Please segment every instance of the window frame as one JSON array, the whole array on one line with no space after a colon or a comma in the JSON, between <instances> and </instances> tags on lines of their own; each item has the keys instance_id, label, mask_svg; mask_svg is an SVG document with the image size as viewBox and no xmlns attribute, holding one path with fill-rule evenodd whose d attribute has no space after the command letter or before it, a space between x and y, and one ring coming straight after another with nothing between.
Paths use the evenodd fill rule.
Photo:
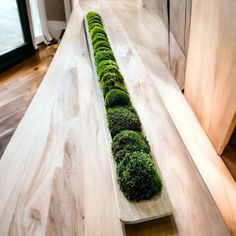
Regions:
<instances>
[{"instance_id":1,"label":"window frame","mask_svg":"<svg viewBox=\"0 0 236 236\"><path fill-rule=\"evenodd\" d=\"M28 17L26 4L25 0L16 0L21 24L24 41L24 44L23 44L16 48L2 55L0 55L0 73L3 72L13 66L25 59L31 56L35 53L35 48L34 48L31 34L29 22Z\"/></svg>"}]
</instances>

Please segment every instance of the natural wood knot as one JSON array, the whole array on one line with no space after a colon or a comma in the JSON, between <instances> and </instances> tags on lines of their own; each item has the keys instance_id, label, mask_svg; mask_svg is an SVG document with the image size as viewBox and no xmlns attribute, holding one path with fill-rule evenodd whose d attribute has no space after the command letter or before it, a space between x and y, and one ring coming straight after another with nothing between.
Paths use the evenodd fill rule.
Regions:
<instances>
[{"instance_id":1,"label":"natural wood knot","mask_svg":"<svg viewBox=\"0 0 236 236\"><path fill-rule=\"evenodd\" d=\"M31 213L31 217L34 219L38 221L41 221L41 216L40 212L36 209L33 209Z\"/></svg>"}]
</instances>

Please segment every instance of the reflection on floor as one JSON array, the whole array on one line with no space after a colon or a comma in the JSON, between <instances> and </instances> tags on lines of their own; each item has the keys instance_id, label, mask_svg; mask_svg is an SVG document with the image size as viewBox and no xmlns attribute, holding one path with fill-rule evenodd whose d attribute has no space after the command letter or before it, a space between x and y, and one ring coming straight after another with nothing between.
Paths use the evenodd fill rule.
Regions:
<instances>
[{"instance_id":1,"label":"reflection on floor","mask_svg":"<svg viewBox=\"0 0 236 236\"><path fill-rule=\"evenodd\" d=\"M1 30L0 39L0 55L13 49L14 49L25 42L24 41L18 11L16 3L16 0L10 0L6 1L2 0L0 2L0 32Z\"/></svg>"},{"instance_id":2,"label":"reflection on floor","mask_svg":"<svg viewBox=\"0 0 236 236\"><path fill-rule=\"evenodd\" d=\"M39 86L57 49L57 45L53 45L48 47L41 45L37 53L32 57L26 60L20 64L0 75L0 157L1 157L6 147L19 123Z\"/></svg>"}]
</instances>

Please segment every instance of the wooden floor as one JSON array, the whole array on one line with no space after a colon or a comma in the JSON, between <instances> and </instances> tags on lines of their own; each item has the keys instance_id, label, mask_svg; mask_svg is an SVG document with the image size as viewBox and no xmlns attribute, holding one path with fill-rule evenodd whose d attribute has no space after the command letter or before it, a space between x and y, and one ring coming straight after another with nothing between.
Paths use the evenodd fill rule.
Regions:
<instances>
[{"instance_id":1,"label":"wooden floor","mask_svg":"<svg viewBox=\"0 0 236 236\"><path fill-rule=\"evenodd\" d=\"M21 119L28 107L44 76L51 62L56 51L57 47L56 45L50 46L45 46L41 45L37 51L35 55L16 66L4 73L0 74L0 157L1 157L6 147L19 123Z\"/></svg>"},{"instance_id":2,"label":"wooden floor","mask_svg":"<svg viewBox=\"0 0 236 236\"><path fill-rule=\"evenodd\" d=\"M146 35L135 37L135 33L140 32L146 27L140 23L140 16L144 17L152 26L151 36L158 35L164 31L158 18L149 14L146 9L136 6L134 1L97 1L83 1L75 8L60 47L38 91L10 142L0 162L0 187L4 194L0 196L0 235L65 235L108 236L112 235L147 236L165 235L208 236L225 236L230 235L221 214L225 214L225 220L229 227L232 235L236 232L233 227L235 223L233 202L227 193L223 194L216 189L217 198L222 197L226 209L220 208L221 213L209 192L219 183L210 178L211 190L202 178L197 167L193 150L201 154L198 147L193 143L191 149L186 137L176 124L176 115L169 112L174 106L170 103L177 98L181 110L184 98L175 84L163 60L167 52L162 50L162 58L152 52L157 45ZM162 172L174 209L174 215L160 220L132 226L125 226L119 221L117 211L108 155L111 148L103 143L106 136L103 128L104 124L92 71L85 39L82 21L84 12L90 9L96 9L100 11L105 20L108 32L119 64L126 79L130 93L141 120ZM191 126L201 130L196 119ZM131 31L127 23L127 19L134 24ZM169 100L163 96L164 91L168 96ZM208 164L211 168L212 160L208 160ZM224 167L221 173L226 176ZM12 87L17 87L17 80ZM219 176L216 171L214 178ZM232 184L232 194L235 189ZM204 137L205 142L205 137L202 133L199 137ZM227 208L230 203L232 208ZM206 145L209 153L210 148Z\"/></svg>"}]
</instances>

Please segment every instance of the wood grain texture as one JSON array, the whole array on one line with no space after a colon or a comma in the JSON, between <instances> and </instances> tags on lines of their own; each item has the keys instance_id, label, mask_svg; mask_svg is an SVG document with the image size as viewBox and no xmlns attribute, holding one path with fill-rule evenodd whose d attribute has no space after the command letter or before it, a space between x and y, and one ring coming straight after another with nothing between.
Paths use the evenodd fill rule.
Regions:
<instances>
[{"instance_id":1,"label":"wood grain texture","mask_svg":"<svg viewBox=\"0 0 236 236\"><path fill-rule=\"evenodd\" d=\"M153 79L152 85L155 86L179 134L191 156L191 158L199 172L218 207L232 235L236 235L236 202L235 198L236 194L236 184L230 173L221 158L215 151L212 145L194 113L176 84L169 72L163 65L157 55L152 54L151 52L139 46L138 51L142 56L142 59L150 75Z\"/></svg>"},{"instance_id":2,"label":"wood grain texture","mask_svg":"<svg viewBox=\"0 0 236 236\"><path fill-rule=\"evenodd\" d=\"M5 72L0 74L0 140L0 157L1 157L8 143L20 121L28 107L44 76L48 68L57 49L58 45L48 46L48 47L41 45L35 55L14 67L10 69Z\"/></svg>"},{"instance_id":3,"label":"wood grain texture","mask_svg":"<svg viewBox=\"0 0 236 236\"><path fill-rule=\"evenodd\" d=\"M72 16L65 35L49 70L44 80L6 150L0 163L1 175L0 185L2 190L0 209L0 235L108 235L123 235L123 230L117 214L107 154L103 144L105 139L103 129L99 128L103 125L91 68L82 25L83 11L77 7Z\"/></svg>"},{"instance_id":4,"label":"wood grain texture","mask_svg":"<svg viewBox=\"0 0 236 236\"><path fill-rule=\"evenodd\" d=\"M129 34L133 42L134 42L142 48L145 41L145 47L149 49L154 54L158 54L162 61L174 77L181 90L184 86L184 79L186 59L182 51L176 42L172 34L170 36L170 43L168 37L168 32L162 21L154 11L154 13L145 7L136 7L137 3L134 1L128 1L124 4L120 4L113 0L111 5L112 8L119 18L123 26ZM135 22L132 27L126 22ZM128 9L129 14L124 14L122 13ZM173 50L169 50L170 46ZM139 37L136 36L139 35Z\"/></svg>"},{"instance_id":5,"label":"wood grain texture","mask_svg":"<svg viewBox=\"0 0 236 236\"><path fill-rule=\"evenodd\" d=\"M174 37L174 41L179 47L182 51L185 57L187 57L189 36L190 30L191 10L192 0L180 0L176 1L172 0L169 1L169 7L168 4L168 0L142 0L142 5L150 11L155 14L157 14L164 24L166 28L169 32L167 33L173 37ZM169 47L169 51L174 50L175 46L174 48Z\"/></svg>"},{"instance_id":6,"label":"wood grain texture","mask_svg":"<svg viewBox=\"0 0 236 236\"><path fill-rule=\"evenodd\" d=\"M188 49L189 33L190 29L191 7L191 0L169 1L169 7L167 0L142 0L143 6L148 10L150 14L155 15L160 18L164 26L167 39L166 41L167 45L166 51L168 55L168 67L180 88L180 89L184 89L184 84L186 64L186 58ZM157 26L157 30L160 30L161 27Z\"/></svg>"},{"instance_id":7,"label":"wood grain texture","mask_svg":"<svg viewBox=\"0 0 236 236\"><path fill-rule=\"evenodd\" d=\"M77 6L74 10L61 44L53 61L37 93L14 134L0 162L0 187L3 194L0 195L0 235L7 235L102 235L124 235L123 226L119 221L111 177L107 148L104 144L105 138L103 118L94 81L82 26L83 10ZM217 155L211 156L212 149L197 120L192 118L191 111L170 74L157 54L150 50L149 46L145 47L145 36L139 35L144 44L139 44L132 38L130 33L119 20L130 12L121 10L118 19L110 7L119 9L117 2L128 10L136 7L135 3L108 1L81 1L84 10L99 9L104 17L110 20L106 26L122 72L126 74L128 88L160 167L174 208L174 218L126 227L126 235L204 235L229 235L218 210L193 162L199 161L197 166L211 192L218 196L217 203L224 217L231 214L234 209L233 199L234 193L234 186L229 184L225 170L219 163ZM136 30L138 26L144 28L135 16L129 23L133 25ZM189 139L189 129L193 130L194 139ZM227 192L218 191L223 189L230 190L230 186L232 195ZM209 176L206 171L217 175ZM146 77L134 76L140 73ZM189 119L189 125L183 118ZM223 173L222 180L218 176ZM152 18L147 13L147 19ZM206 159L208 155L213 158ZM162 100L166 103L164 107Z\"/></svg>"},{"instance_id":8,"label":"wood grain texture","mask_svg":"<svg viewBox=\"0 0 236 236\"><path fill-rule=\"evenodd\" d=\"M170 30L176 41L180 47L185 57L187 57L188 47L190 29L191 11L191 4L192 0L182 0L176 1L170 0L170 5L169 14L170 14L169 18L170 22Z\"/></svg>"},{"instance_id":9,"label":"wood grain texture","mask_svg":"<svg viewBox=\"0 0 236 236\"><path fill-rule=\"evenodd\" d=\"M106 3L99 1L91 3L85 1L81 3L84 9L89 10L97 10L103 17L107 32L110 37L111 44L117 60L122 72L125 76L127 85L134 105L136 107L148 139L149 140L155 156L160 167L174 208L174 222L168 219L159 223L157 221L135 227L126 227L127 231L130 235L156 235L155 230L159 230L157 235L168 235L169 233L183 235L229 235L227 228L214 202L196 169L189 154L167 112L162 102L154 85L156 78L151 78L148 76L142 60L151 59L145 57L147 50L152 56L152 53L142 45L143 55L140 50L136 51L133 44L124 30L122 25L112 10L110 6L113 5L113 0ZM196 206L196 199L198 199L202 207ZM133 22L133 27L137 27L135 25L136 18ZM164 65L159 61L160 65L159 68ZM156 68L155 60L152 60ZM160 72L162 74L163 68Z\"/></svg>"},{"instance_id":10,"label":"wood grain texture","mask_svg":"<svg viewBox=\"0 0 236 236\"><path fill-rule=\"evenodd\" d=\"M236 203L235 199L236 191L236 185L234 180L230 174L224 163L214 150L209 140L195 116L189 105L186 101L178 87L166 67L162 65L163 59L159 52L165 43L161 44L163 37L163 33L154 31L152 27L146 27L148 30L141 33L144 28L142 28L140 19L144 19L144 25L156 25L159 30L161 29L161 25L156 20L155 16L145 9L141 8L137 9L129 4L126 5L126 9L129 9L129 14L124 14L118 4L110 1L109 3L121 21L123 26L131 39L151 77L153 77L153 83L156 87L160 96L164 103L179 133L191 155L193 161L201 175L226 222L233 235L236 235ZM151 24L146 21L150 17L152 20L153 24ZM147 40L147 38L158 38L155 42L152 40ZM133 22L131 27L125 22ZM147 36L147 31L151 30L151 35ZM155 49L154 45L159 46L159 50ZM143 45L141 42L145 42L145 48ZM135 37L135 32L139 37ZM123 12L125 8L123 4Z\"/></svg>"},{"instance_id":11,"label":"wood grain texture","mask_svg":"<svg viewBox=\"0 0 236 236\"><path fill-rule=\"evenodd\" d=\"M161 192L156 196L149 200L137 202L127 200L123 193L121 192L119 184L117 181L116 166L111 150L111 146L112 140L109 130L107 126L105 104L100 86L98 82L98 76L96 70L94 55L94 51L92 45L92 41L89 32L87 19L85 17L84 21L85 31L88 44L95 82L98 89L99 99L103 113L105 131L107 135L106 139L107 143L109 156L110 160L113 183L115 189L115 193L118 210L119 217L122 222L126 224L135 224L156 219L161 218L172 215L173 211L170 199L168 195L166 187L159 168L155 158L153 160L157 169L158 175L161 177L163 186ZM139 74L141 77L146 75ZM125 79L126 75L127 74L123 74ZM104 27L106 32L105 25ZM145 130L142 131L145 133ZM109 34L108 37L109 40Z\"/></svg>"},{"instance_id":12,"label":"wood grain texture","mask_svg":"<svg viewBox=\"0 0 236 236\"><path fill-rule=\"evenodd\" d=\"M191 106L198 118L216 150L218 154L222 153L231 135L236 124L236 81L235 77L236 73L236 13L236 3L234 0L220 1L213 1L201 2L194 0L192 7L191 32L190 35L188 59L186 74L185 91L186 97Z\"/></svg>"}]
</instances>

